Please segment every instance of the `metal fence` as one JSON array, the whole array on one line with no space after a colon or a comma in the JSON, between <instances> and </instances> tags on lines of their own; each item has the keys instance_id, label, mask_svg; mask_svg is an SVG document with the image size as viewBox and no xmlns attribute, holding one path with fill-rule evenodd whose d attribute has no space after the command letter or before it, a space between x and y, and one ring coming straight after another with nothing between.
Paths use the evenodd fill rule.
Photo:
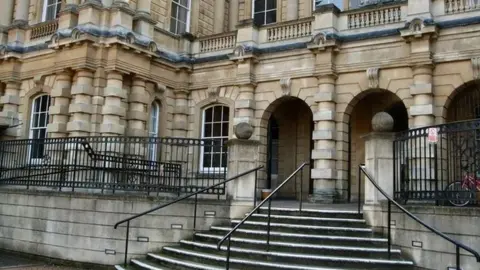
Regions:
<instances>
[{"instance_id":1,"label":"metal fence","mask_svg":"<svg viewBox=\"0 0 480 270\"><path fill-rule=\"evenodd\" d=\"M461 199L468 204L477 203L480 189L480 120L475 120L450 123L405 131L397 134L394 143L394 198L405 203L407 200L420 201L433 201L439 204L443 202L451 202L457 199Z\"/></svg>"},{"instance_id":2,"label":"metal fence","mask_svg":"<svg viewBox=\"0 0 480 270\"><path fill-rule=\"evenodd\" d=\"M0 141L0 185L6 185L53 188L58 190L114 193L119 191L138 192L152 194L164 192L177 194L193 192L221 181L225 179L227 154L226 148L222 140L213 140L177 138L130 137L74 137L70 138L54 138ZM220 186L206 192L213 194L225 194L225 186ZM209 162L204 161L209 158Z\"/></svg>"}]
</instances>

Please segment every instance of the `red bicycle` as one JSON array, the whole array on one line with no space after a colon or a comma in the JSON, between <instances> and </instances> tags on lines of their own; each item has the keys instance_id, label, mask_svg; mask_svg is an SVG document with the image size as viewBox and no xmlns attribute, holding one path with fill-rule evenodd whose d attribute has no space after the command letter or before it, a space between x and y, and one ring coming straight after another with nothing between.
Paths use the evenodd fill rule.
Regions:
<instances>
[{"instance_id":1,"label":"red bicycle","mask_svg":"<svg viewBox=\"0 0 480 270\"><path fill-rule=\"evenodd\" d=\"M471 173L465 172L464 176L462 181L453 182L446 187L445 191L445 195L450 203L455 206L464 206L470 203L471 201L476 200L476 192L479 191L480 193L480 180L479 173Z\"/></svg>"}]
</instances>

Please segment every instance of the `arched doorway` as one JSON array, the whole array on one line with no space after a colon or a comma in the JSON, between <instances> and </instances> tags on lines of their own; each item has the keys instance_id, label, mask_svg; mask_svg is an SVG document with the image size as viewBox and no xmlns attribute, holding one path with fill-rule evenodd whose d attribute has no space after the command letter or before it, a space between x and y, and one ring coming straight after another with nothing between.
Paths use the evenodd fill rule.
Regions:
<instances>
[{"instance_id":1,"label":"arched doorway","mask_svg":"<svg viewBox=\"0 0 480 270\"><path fill-rule=\"evenodd\" d=\"M391 92L379 89L367 91L363 93L352 101L350 105L351 110L345 114L349 114L349 146L348 167L349 171L348 201L354 201L358 200L358 165L365 163L365 143L363 136L373 131L371 121L374 115L379 112L388 112L394 119L394 133L408 129L408 113L404 104L400 98ZM364 191L363 184L361 187L361 195Z\"/></svg>"},{"instance_id":2,"label":"arched doorway","mask_svg":"<svg viewBox=\"0 0 480 270\"><path fill-rule=\"evenodd\" d=\"M452 122L468 120L480 118L480 81L472 81L465 84L454 91L451 96L449 104L446 107L447 113L446 118L446 122Z\"/></svg>"},{"instance_id":3,"label":"arched doorway","mask_svg":"<svg viewBox=\"0 0 480 270\"><path fill-rule=\"evenodd\" d=\"M266 146L267 188L274 189L292 173L299 165L305 161L310 161L313 144L312 140L313 122L313 114L311 108L301 99L294 97L282 97L271 104L266 110L262 118L263 126L267 127ZM299 199L301 189L304 199L312 192L312 187L309 170L304 170L301 179L299 174L294 181L291 181L279 191L277 199Z\"/></svg>"}]
</instances>

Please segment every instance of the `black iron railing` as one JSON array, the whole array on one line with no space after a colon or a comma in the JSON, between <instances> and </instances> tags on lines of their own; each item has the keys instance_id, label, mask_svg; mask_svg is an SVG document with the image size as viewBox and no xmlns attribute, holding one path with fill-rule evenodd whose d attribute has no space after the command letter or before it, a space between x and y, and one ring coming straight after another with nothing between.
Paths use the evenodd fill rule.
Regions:
<instances>
[{"instance_id":1,"label":"black iron railing","mask_svg":"<svg viewBox=\"0 0 480 270\"><path fill-rule=\"evenodd\" d=\"M0 185L8 185L32 187L44 187L57 189L61 191L70 191L105 192L114 193L118 191L129 192L142 192L150 195L163 192L172 193L191 193L225 180L227 147L220 141L200 139L175 138L133 137L73 137L71 138L54 138L0 141ZM225 193L225 187L220 185L205 191L211 194L221 195ZM203 158L213 159L211 153L215 153L217 158L212 162L199 162Z\"/></svg>"},{"instance_id":2,"label":"black iron railing","mask_svg":"<svg viewBox=\"0 0 480 270\"><path fill-rule=\"evenodd\" d=\"M367 170L364 165L360 165L358 177L359 181L359 185L361 185L362 173L369 181L385 198L388 202L387 226L388 248L388 253L389 259L391 256L391 208L392 204L402 211L402 212L433 233L437 235L451 243L456 246L456 270L461 270L460 265L460 249L463 249L473 255L480 264L480 254L471 248L453 239L445 234L434 228L430 226L421 220L416 216L407 210L403 207L384 191L373 178L373 177ZM358 203L358 213L361 214L361 198L359 198Z\"/></svg>"},{"instance_id":3,"label":"black iron railing","mask_svg":"<svg viewBox=\"0 0 480 270\"><path fill-rule=\"evenodd\" d=\"M217 249L220 250L223 243L228 239L226 259L226 269L229 270L230 258L231 235L241 226L256 212L268 201L268 207L267 230L267 239L266 244L268 251L270 247L270 233L271 207L272 199L281 188L286 185L289 181L295 177L296 182L297 180L296 176L300 171L300 182L303 178L303 170L305 166L310 164L306 162L302 164L274 190L260 203L249 213L231 230L219 241L217 245ZM303 191L303 185L304 184L300 183L299 211L302 211Z\"/></svg>"},{"instance_id":4,"label":"black iron railing","mask_svg":"<svg viewBox=\"0 0 480 270\"><path fill-rule=\"evenodd\" d=\"M393 144L394 154L394 199L405 203L409 200L436 202L437 205L444 201L457 205L477 204L477 191L480 187L475 183L480 183L480 119L468 121L456 122L414 129L403 132L397 134Z\"/></svg>"},{"instance_id":5,"label":"black iron railing","mask_svg":"<svg viewBox=\"0 0 480 270\"><path fill-rule=\"evenodd\" d=\"M155 211L185 200L195 196L194 217L194 223L193 228L195 232L196 228L197 205L197 201L198 194L204 193L208 193L207 190L212 190L220 186L225 186L225 184L231 181L247 175L251 173L255 173L255 184L257 181L258 171L262 169L265 166L261 166L254 168L227 179L215 184L201 189L193 193L184 196L173 201L151 209L138 214L126 219L117 222L114 226L115 230L120 225L126 223L126 236L125 251L124 264L126 268L127 262L129 239L129 235L130 223L131 221ZM256 184L253 192L255 198L256 196Z\"/></svg>"}]
</instances>

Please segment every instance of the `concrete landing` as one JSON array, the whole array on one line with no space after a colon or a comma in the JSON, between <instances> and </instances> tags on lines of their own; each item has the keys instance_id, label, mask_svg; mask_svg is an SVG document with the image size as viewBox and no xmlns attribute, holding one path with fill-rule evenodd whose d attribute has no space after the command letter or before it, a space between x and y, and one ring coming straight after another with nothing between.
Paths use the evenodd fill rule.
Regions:
<instances>
[{"instance_id":1,"label":"concrete landing","mask_svg":"<svg viewBox=\"0 0 480 270\"><path fill-rule=\"evenodd\" d=\"M83 270L79 268L50 265L44 262L38 261L32 259L26 258L20 255L10 253L9 251L0 250L0 270Z\"/></svg>"},{"instance_id":2,"label":"concrete landing","mask_svg":"<svg viewBox=\"0 0 480 270\"><path fill-rule=\"evenodd\" d=\"M312 203L304 201L302 205L302 209L328 210L351 211L357 211L358 207L357 203L330 204ZM271 206L278 208L288 208L299 209L299 201L291 200L273 200ZM268 203L264 203L263 207L268 207Z\"/></svg>"}]
</instances>

